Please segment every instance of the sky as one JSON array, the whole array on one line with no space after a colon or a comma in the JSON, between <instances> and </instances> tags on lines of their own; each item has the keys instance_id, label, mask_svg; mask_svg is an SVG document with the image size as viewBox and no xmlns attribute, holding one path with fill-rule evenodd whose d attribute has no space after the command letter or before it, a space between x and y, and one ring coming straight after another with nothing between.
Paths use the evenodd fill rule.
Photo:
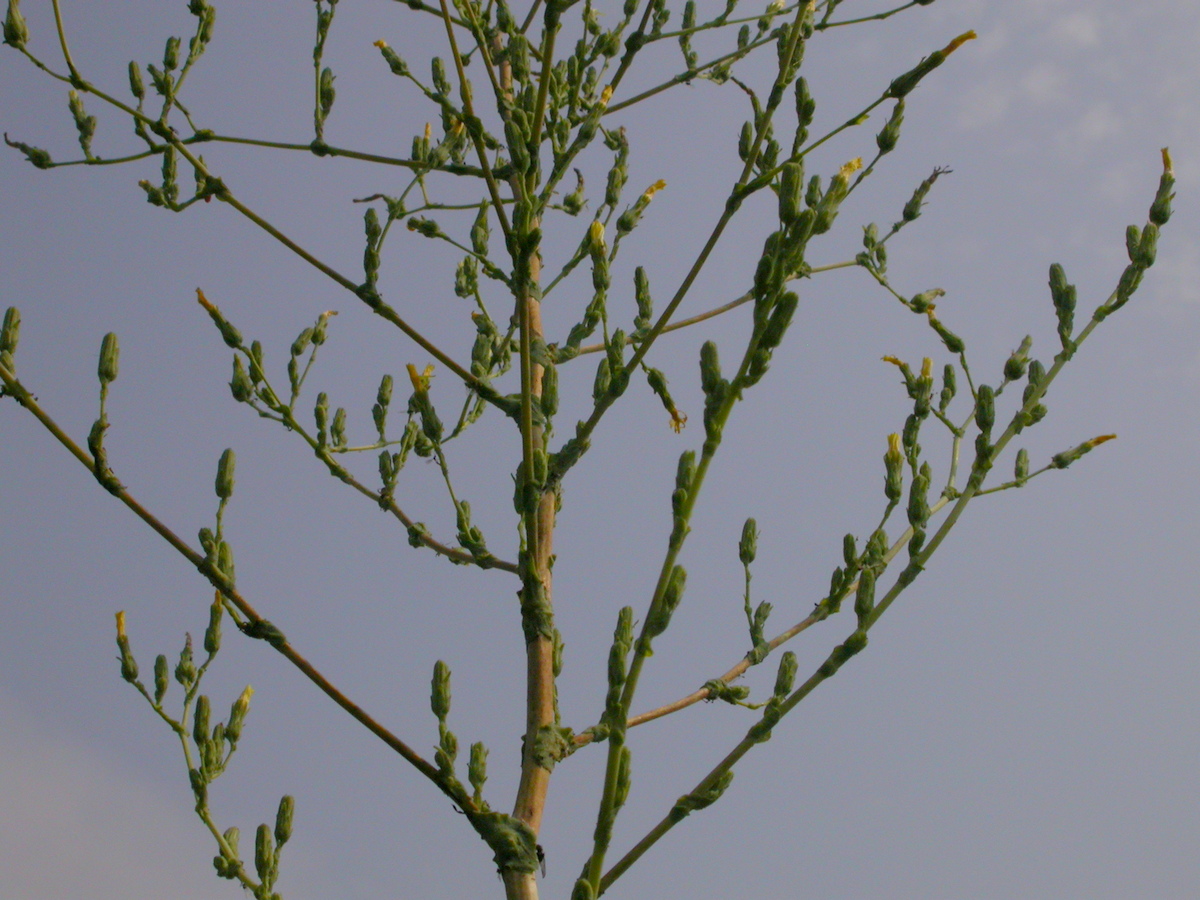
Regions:
<instances>
[{"instance_id":1,"label":"sky","mask_svg":"<svg viewBox=\"0 0 1200 900\"><path fill-rule=\"evenodd\" d=\"M1124 227L1144 222L1169 145L1178 181L1175 208L1141 290L1086 343L1047 396L1048 418L1022 436L1035 464L1096 435L1118 435L1071 468L974 502L925 572L871 632L870 646L807 699L742 763L726 796L666 836L607 896L894 898L1189 898L1200 892L1200 662L1197 445L1200 336L1200 23L1180 2L938 0L883 21L832 30L813 39L803 68L818 104L814 135L853 116L897 75L968 28L978 33L911 95L898 148L845 204L833 231L809 247L814 266L853 259L867 222L889 226L920 179L945 166L921 218L889 244L892 283L905 294L939 287L938 316L966 341L976 377L993 382L1025 334L1044 361L1058 344L1046 273L1058 261L1079 289L1080 320L1109 294L1125 264ZM238 451L237 489L225 516L242 593L349 696L430 758L438 735L427 697L435 659L453 669L452 729L491 748L488 799L507 810L517 783L524 664L513 578L456 566L409 547L403 529L325 474L298 440L229 397L230 353L195 300L197 286L263 347L280 382L290 341L325 310L337 311L299 407L326 390L365 442L379 376L397 376L431 361L425 352L223 203L199 204L178 216L148 205L137 181L157 178L158 161L37 171L7 147L0 155L0 304L22 310L17 372L51 416L82 443L97 412L96 354L106 331L120 335L122 364L108 401L110 464L135 496L188 541L214 518L213 476L223 448ZM195 817L178 742L118 673L113 614L122 609L142 671L204 630L212 592L186 562L110 497L27 413L5 400L0 416L0 896L20 900L234 897L238 888L213 876L211 840ZM798 316L764 381L735 409L683 555L690 587L642 680L635 710L670 702L732 666L748 649L737 542L746 516L760 525L752 598L773 603L771 635L803 618L824 594L847 531L865 540L881 512L885 436L900 429L910 405L887 356L948 362L938 338L856 267L801 282ZM296 795L295 835L284 853L279 889L287 899L500 895L490 853L439 793L260 642L244 640L229 625L204 687L221 711L250 683L255 690L244 738L211 798L217 820L250 836L286 793ZM676 458L702 441L697 348L711 338L731 367L750 321L746 308L663 338L652 355L691 423L676 435L654 395L636 379L566 483L555 546L556 617L566 645L560 699L564 723L582 731L604 706L606 656L620 606L642 617L665 549ZM666 180L614 267L613 317L630 323L632 267L645 265L660 309L703 243L740 168L736 138L749 104L737 86L694 81L611 117L631 141L627 198ZM195 122L223 134L306 144L312 138L312 5L220 3L214 40L183 92ZM363 197L403 190L401 170L256 147L208 144L204 157L241 200L344 273L361 270ZM400 3L341 3L325 53L338 87L327 142L400 157L436 111L387 70L372 43L383 38L423 73L446 37ZM616 827L611 860L623 853L742 736L754 713L706 703L632 731L633 794ZM127 61L155 62L166 38L190 27L187 5L131 0L113 5L62 1L73 57L86 78L124 99ZM398 227L384 251L381 289L392 304L456 359L470 355L470 307L451 292L456 254ZM456 486L499 556L515 557L511 475L520 452L516 433L492 416L477 423L450 453ZM604 754L589 747L555 770L542 838L549 864L542 895L566 898L590 844ZM0 128L64 161L79 156L64 86L0 47ZM772 218L751 202L728 231L679 314L696 315L744 292ZM453 520L436 467L410 461L396 497L437 535L453 536ZM850 158L870 155L886 110L812 153L808 169L828 177ZM591 293L583 268L544 302L548 334L565 334ZM559 440L590 407L591 362L563 365ZM843 614L793 640L803 678L852 627ZM100 155L136 149L127 121L88 98ZM25 2L31 50L61 70L49 4ZM588 213L547 226L547 269L580 241ZM678 48L664 41L629 84L646 87L679 70ZM435 368L432 397L446 411L462 400L452 374ZM948 444L931 430L923 437L940 483ZM589 189L601 191L608 162L598 154L583 163ZM775 680L771 661L746 680L760 700ZM761 91L770 67L748 63L740 77ZM887 4L846 0L843 17L886 10ZM465 235L470 213L444 222Z\"/></svg>"}]
</instances>

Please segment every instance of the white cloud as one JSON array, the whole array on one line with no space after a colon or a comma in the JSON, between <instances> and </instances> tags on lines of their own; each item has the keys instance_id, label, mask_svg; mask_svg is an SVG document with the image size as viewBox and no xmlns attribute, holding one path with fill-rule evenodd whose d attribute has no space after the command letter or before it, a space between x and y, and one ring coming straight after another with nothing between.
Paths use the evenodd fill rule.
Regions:
<instances>
[{"instance_id":1,"label":"white cloud","mask_svg":"<svg viewBox=\"0 0 1200 900\"><path fill-rule=\"evenodd\" d=\"M1122 121L1110 104L1106 101L1102 101L1091 106L1078 121L1077 128L1082 137L1090 141L1098 141L1114 136L1122 129Z\"/></svg>"},{"instance_id":2,"label":"white cloud","mask_svg":"<svg viewBox=\"0 0 1200 900\"><path fill-rule=\"evenodd\" d=\"M1050 26L1049 33L1056 41L1081 48L1094 47L1100 43L1101 26L1097 18L1092 13L1075 11L1057 17Z\"/></svg>"},{"instance_id":3,"label":"white cloud","mask_svg":"<svg viewBox=\"0 0 1200 900\"><path fill-rule=\"evenodd\" d=\"M1023 94L1038 105L1051 105L1065 100L1068 95L1066 88L1066 74L1057 66L1046 63L1033 66L1021 77L1020 84Z\"/></svg>"}]
</instances>

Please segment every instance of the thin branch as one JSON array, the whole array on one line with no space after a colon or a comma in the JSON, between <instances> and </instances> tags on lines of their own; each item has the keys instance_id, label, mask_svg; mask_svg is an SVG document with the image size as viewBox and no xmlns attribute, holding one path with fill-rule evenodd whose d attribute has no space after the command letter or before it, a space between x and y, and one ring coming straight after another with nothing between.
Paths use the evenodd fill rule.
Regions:
<instances>
[{"instance_id":1,"label":"thin branch","mask_svg":"<svg viewBox=\"0 0 1200 900\"><path fill-rule=\"evenodd\" d=\"M461 805L470 800L448 785L436 768L408 745L378 722L337 688L305 658L239 594L225 576L137 501L123 486L108 487L110 492L190 563L245 617L249 624L239 623L241 629L271 628L273 636L268 642L302 672L325 694L413 766L455 802ZM26 409L89 471L95 473L95 460L61 429L41 407L33 396L4 365L0 363L0 378L9 394Z\"/></svg>"}]
</instances>

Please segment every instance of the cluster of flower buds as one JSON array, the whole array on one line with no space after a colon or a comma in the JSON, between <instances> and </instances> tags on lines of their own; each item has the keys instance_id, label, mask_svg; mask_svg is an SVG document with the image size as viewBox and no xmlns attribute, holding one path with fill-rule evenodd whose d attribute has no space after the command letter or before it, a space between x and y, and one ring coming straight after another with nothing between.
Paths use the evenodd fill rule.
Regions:
<instances>
[{"instance_id":1,"label":"cluster of flower buds","mask_svg":"<svg viewBox=\"0 0 1200 900\"><path fill-rule=\"evenodd\" d=\"M1162 148L1163 171L1155 197L1149 210L1147 223L1140 229L1132 225L1127 228L1126 236L1127 250L1130 261L1122 273L1112 299L1097 309L1093 316L1098 322L1124 305L1140 285L1143 274L1156 261L1157 243L1160 227L1166 224L1171 215L1175 181L1172 161L1168 148Z\"/></svg>"},{"instance_id":2,"label":"cluster of flower buds","mask_svg":"<svg viewBox=\"0 0 1200 900\"><path fill-rule=\"evenodd\" d=\"M625 606L619 612L608 659L607 691L604 716L602 724L606 727L606 735L620 736L624 732L625 722L622 715L621 700L627 673L627 659L633 642L633 612L631 607Z\"/></svg>"},{"instance_id":3,"label":"cluster of flower buds","mask_svg":"<svg viewBox=\"0 0 1200 900\"><path fill-rule=\"evenodd\" d=\"M793 689L799 661L791 650L784 652L780 660L771 696L764 705L760 719L748 730L747 737L757 743L764 742L770 738L773 729L784 714L784 704Z\"/></svg>"}]
</instances>

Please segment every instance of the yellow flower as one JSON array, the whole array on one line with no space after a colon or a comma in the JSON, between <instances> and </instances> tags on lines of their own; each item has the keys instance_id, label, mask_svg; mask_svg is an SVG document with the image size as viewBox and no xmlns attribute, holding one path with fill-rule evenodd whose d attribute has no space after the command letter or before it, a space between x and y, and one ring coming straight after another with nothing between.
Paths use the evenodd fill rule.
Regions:
<instances>
[{"instance_id":1,"label":"yellow flower","mask_svg":"<svg viewBox=\"0 0 1200 900\"><path fill-rule=\"evenodd\" d=\"M429 385L434 372L434 366L431 364L426 366L423 372L419 374L414 364L407 364L407 369L411 382L416 393L423 394L428 391Z\"/></svg>"},{"instance_id":2,"label":"yellow flower","mask_svg":"<svg viewBox=\"0 0 1200 900\"><path fill-rule=\"evenodd\" d=\"M863 162L861 157L856 157L842 166L838 174L839 178L848 179L850 175L862 168Z\"/></svg>"},{"instance_id":3,"label":"yellow flower","mask_svg":"<svg viewBox=\"0 0 1200 900\"><path fill-rule=\"evenodd\" d=\"M606 245L605 240L605 226L602 220L596 219L591 224L589 233L592 244L598 250L603 251Z\"/></svg>"}]
</instances>

